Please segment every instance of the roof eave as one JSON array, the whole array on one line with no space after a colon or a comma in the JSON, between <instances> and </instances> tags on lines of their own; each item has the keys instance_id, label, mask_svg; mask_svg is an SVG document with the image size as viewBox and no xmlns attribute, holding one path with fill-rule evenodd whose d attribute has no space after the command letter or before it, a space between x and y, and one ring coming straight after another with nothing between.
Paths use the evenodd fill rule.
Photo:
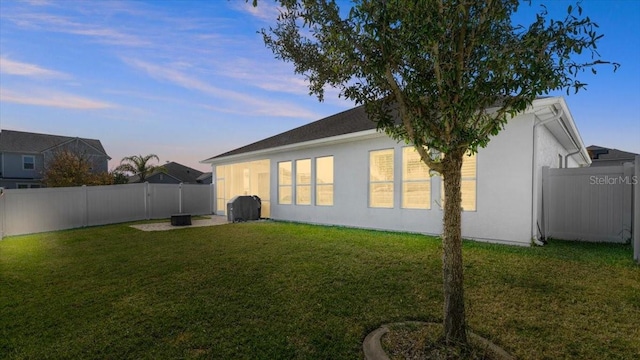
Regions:
<instances>
[{"instance_id":1,"label":"roof eave","mask_svg":"<svg viewBox=\"0 0 640 360\"><path fill-rule=\"evenodd\" d=\"M375 128L370 130L367 130L330 137L297 143L255 151L220 157L214 157L200 161L200 163L213 165L232 162L259 157L281 152L313 147L336 144L346 142L352 141L355 139L366 139L384 136L386 134L378 132Z\"/></svg>"}]
</instances>

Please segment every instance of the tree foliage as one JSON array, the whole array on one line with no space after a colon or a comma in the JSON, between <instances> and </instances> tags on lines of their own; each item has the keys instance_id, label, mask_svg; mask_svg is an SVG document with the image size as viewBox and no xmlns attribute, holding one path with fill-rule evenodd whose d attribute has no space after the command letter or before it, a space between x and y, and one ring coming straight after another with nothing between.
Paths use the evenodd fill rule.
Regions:
<instances>
[{"instance_id":1,"label":"tree foliage","mask_svg":"<svg viewBox=\"0 0 640 360\"><path fill-rule=\"evenodd\" d=\"M149 154L144 156L140 155L134 155L125 157L121 160L120 165L116 167L116 171L128 173L135 176L138 176L138 182L145 182L146 178L156 171L164 171L164 168L161 166L150 164L150 161L154 159L159 162L158 156L154 154Z\"/></svg>"},{"instance_id":2,"label":"tree foliage","mask_svg":"<svg viewBox=\"0 0 640 360\"><path fill-rule=\"evenodd\" d=\"M87 155L68 150L62 150L55 153L53 157L48 163L43 175L43 183L48 187L66 187L86 185L108 185L113 184L114 180L113 176L107 172L100 172L96 173L92 171L92 163L90 159Z\"/></svg>"},{"instance_id":3,"label":"tree foliage","mask_svg":"<svg viewBox=\"0 0 640 360\"><path fill-rule=\"evenodd\" d=\"M559 89L578 91L587 85L577 78L585 70L607 62L601 61L595 44L603 36L597 33L597 25L588 17L583 17L581 5L569 7L566 15L558 20L551 19L544 6L529 25L514 24L512 19L521 4L516 0L355 0L349 10L342 11L334 1L310 0L279 0L282 10L274 27L262 30L265 43L279 59L293 63L295 72L307 76L310 93L323 100L325 87L330 86L340 90L340 96L365 105L369 116L390 137L413 145L427 165L444 176L445 204L443 244L443 274L445 301L444 320L446 340L450 343L466 343L460 223L460 169L464 154L485 146L504 126L510 117L526 109L537 97Z\"/></svg>"}]
</instances>

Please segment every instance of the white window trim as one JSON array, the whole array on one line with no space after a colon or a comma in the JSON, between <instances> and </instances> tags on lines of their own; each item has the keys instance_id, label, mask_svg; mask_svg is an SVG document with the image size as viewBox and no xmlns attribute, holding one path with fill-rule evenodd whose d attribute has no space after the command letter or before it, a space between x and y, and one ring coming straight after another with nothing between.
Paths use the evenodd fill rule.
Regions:
<instances>
[{"instance_id":1,"label":"white window trim","mask_svg":"<svg viewBox=\"0 0 640 360\"><path fill-rule=\"evenodd\" d=\"M477 191L478 187L478 154L477 152L472 156L475 156L475 177L461 177L460 182L462 188L462 181L468 181L473 180L475 189L474 190L475 197L474 200L474 210L467 210L463 208L462 212L478 212L478 195ZM440 209L444 211L444 178L439 174L440 182L440 196L441 200ZM464 156L468 156L466 153Z\"/></svg>"},{"instance_id":2,"label":"white window trim","mask_svg":"<svg viewBox=\"0 0 640 360\"><path fill-rule=\"evenodd\" d=\"M396 173L395 175L396 168L395 164L396 150L395 148L385 148L381 149L370 150L368 153L368 207L374 209L394 209L396 205L396 191L395 187ZM375 181L371 180L371 154L375 152L382 152L385 151L392 151L392 164L393 168L392 175L393 175L392 180L379 181ZM372 203L371 192L373 184L390 184L392 187L392 202L391 206L373 206Z\"/></svg>"},{"instance_id":3,"label":"white window trim","mask_svg":"<svg viewBox=\"0 0 640 360\"><path fill-rule=\"evenodd\" d=\"M326 155L324 156L320 156L315 158L312 165L315 172L313 179L314 184L313 184L315 192L315 197L314 206L321 206L325 207L330 206L334 206L335 202L335 160L334 155ZM333 169L333 177L331 183L318 183L318 177L317 172L318 160L326 158L331 158L331 161ZM324 204L319 204L318 201L319 198L318 193L319 186L328 186L332 186L332 197L330 205Z\"/></svg>"},{"instance_id":4,"label":"white window trim","mask_svg":"<svg viewBox=\"0 0 640 360\"><path fill-rule=\"evenodd\" d=\"M295 166L294 176L292 176L292 181L294 184L295 196L291 196L296 199L293 203L300 206L310 206L314 203L313 194L313 166L314 168L313 162L311 158L303 158L294 160ZM309 165L309 183L298 183L298 163L303 161L308 161ZM302 187L308 188L309 198L308 203L303 203L299 202L298 191Z\"/></svg>"},{"instance_id":5,"label":"white window trim","mask_svg":"<svg viewBox=\"0 0 640 360\"><path fill-rule=\"evenodd\" d=\"M284 160L286 161L281 161L277 162L277 201L278 205L291 205L294 203L293 199L295 195L294 192L295 173L294 172L294 161L288 160ZM290 184L282 184L280 177L280 165L285 163L289 163L290 171ZM289 202L281 202L281 189L285 187L290 188L290 198Z\"/></svg>"},{"instance_id":6,"label":"white window trim","mask_svg":"<svg viewBox=\"0 0 640 360\"><path fill-rule=\"evenodd\" d=\"M432 183L431 178L429 175L430 170L427 165L428 172L426 179L406 180L404 177L405 168L404 170L405 162L404 153L405 149L410 148L414 148L411 146L401 147L401 165L402 167L401 172L402 176L401 183L400 205L402 209L413 210L431 210L432 190ZM404 199L405 193L405 186L408 184L419 184L421 183L426 183L429 189L429 198L427 202L426 207L406 207ZM422 163L425 167L426 164Z\"/></svg>"},{"instance_id":7,"label":"white window trim","mask_svg":"<svg viewBox=\"0 0 640 360\"><path fill-rule=\"evenodd\" d=\"M35 171L36 163L35 156L33 155L22 155L22 170L27 171ZM33 167L32 169L28 169L25 167L26 161L25 161L27 158L31 158L32 160Z\"/></svg>"}]
</instances>

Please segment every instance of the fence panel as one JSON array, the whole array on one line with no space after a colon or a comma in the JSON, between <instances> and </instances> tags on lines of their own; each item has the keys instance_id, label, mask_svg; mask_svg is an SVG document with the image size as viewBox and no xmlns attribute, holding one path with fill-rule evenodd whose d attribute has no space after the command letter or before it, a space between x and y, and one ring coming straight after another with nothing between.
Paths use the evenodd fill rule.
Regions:
<instances>
[{"instance_id":1,"label":"fence panel","mask_svg":"<svg viewBox=\"0 0 640 360\"><path fill-rule=\"evenodd\" d=\"M86 226L86 191L81 187L75 188L17 189L5 190L4 199L4 212L5 236L58 230Z\"/></svg>"},{"instance_id":2,"label":"fence panel","mask_svg":"<svg viewBox=\"0 0 640 360\"><path fill-rule=\"evenodd\" d=\"M212 208L211 208L213 200L212 185L184 184L182 188L182 212L197 215L208 214L212 213Z\"/></svg>"},{"instance_id":3,"label":"fence panel","mask_svg":"<svg viewBox=\"0 0 640 360\"><path fill-rule=\"evenodd\" d=\"M50 231L147 219L167 218L179 212L201 215L211 213L213 199L209 185L143 184L109 185L108 186L28 189L5 189L0 197L0 237Z\"/></svg>"},{"instance_id":4,"label":"fence panel","mask_svg":"<svg viewBox=\"0 0 640 360\"><path fill-rule=\"evenodd\" d=\"M87 187L88 226L109 224L130 221L142 220L147 218L147 202L146 184L124 184L126 185L97 186Z\"/></svg>"},{"instance_id":5,"label":"fence panel","mask_svg":"<svg viewBox=\"0 0 640 360\"><path fill-rule=\"evenodd\" d=\"M543 168L543 186L544 220L545 236L558 239L624 243L630 241L632 233L632 206L633 166L611 166L611 167L555 169Z\"/></svg>"},{"instance_id":6,"label":"fence panel","mask_svg":"<svg viewBox=\"0 0 640 360\"><path fill-rule=\"evenodd\" d=\"M172 215L180 212L180 186L173 184L149 184L150 210L150 218L154 219L167 218Z\"/></svg>"}]
</instances>

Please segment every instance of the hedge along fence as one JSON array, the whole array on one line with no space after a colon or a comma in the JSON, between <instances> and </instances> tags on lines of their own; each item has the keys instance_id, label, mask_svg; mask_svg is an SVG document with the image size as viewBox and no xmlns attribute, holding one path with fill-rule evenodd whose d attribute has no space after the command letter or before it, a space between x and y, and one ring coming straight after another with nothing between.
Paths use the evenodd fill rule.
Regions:
<instances>
[{"instance_id":1,"label":"hedge along fence","mask_svg":"<svg viewBox=\"0 0 640 360\"><path fill-rule=\"evenodd\" d=\"M211 214L213 210L214 189L213 185L186 184L156 184L143 183L135 184L100 186L90 186L58 188L22 189L4 189L0 199L0 237L59 230L140 220L168 218L173 214L188 213L195 215Z\"/></svg>"}]
</instances>

